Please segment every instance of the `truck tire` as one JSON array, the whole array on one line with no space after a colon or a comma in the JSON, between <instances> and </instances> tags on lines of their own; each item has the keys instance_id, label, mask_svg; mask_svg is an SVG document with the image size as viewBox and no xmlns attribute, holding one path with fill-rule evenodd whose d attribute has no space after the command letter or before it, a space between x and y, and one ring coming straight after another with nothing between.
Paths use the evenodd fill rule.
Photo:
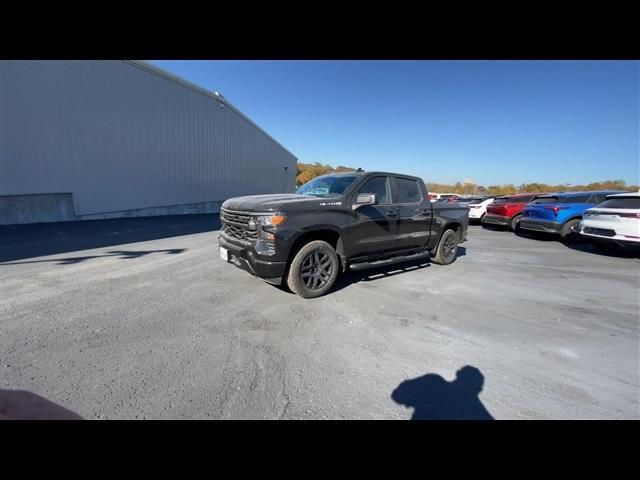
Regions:
<instances>
[{"instance_id":1,"label":"truck tire","mask_svg":"<svg viewBox=\"0 0 640 480\"><path fill-rule=\"evenodd\" d=\"M560 234L562 240L566 243L577 243L580 239L579 228L579 224L582 219L572 219L565 223L562 228Z\"/></svg>"},{"instance_id":2,"label":"truck tire","mask_svg":"<svg viewBox=\"0 0 640 480\"><path fill-rule=\"evenodd\" d=\"M339 262L334 248L326 242L319 240L314 240L304 245L294 256L289 267L287 275L287 285L292 292L304 298L315 298L323 295L329 291L333 285L338 274L339 268Z\"/></svg>"},{"instance_id":3,"label":"truck tire","mask_svg":"<svg viewBox=\"0 0 640 480\"><path fill-rule=\"evenodd\" d=\"M519 224L522 217L522 216L523 215L519 214L513 217L510 224L511 231L516 232L520 230Z\"/></svg>"},{"instance_id":4,"label":"truck tire","mask_svg":"<svg viewBox=\"0 0 640 480\"><path fill-rule=\"evenodd\" d=\"M434 263L442 265L447 265L451 263L456 259L458 246L458 235L456 231L452 229L448 229L443 234L435 250L435 253L432 259Z\"/></svg>"}]
</instances>

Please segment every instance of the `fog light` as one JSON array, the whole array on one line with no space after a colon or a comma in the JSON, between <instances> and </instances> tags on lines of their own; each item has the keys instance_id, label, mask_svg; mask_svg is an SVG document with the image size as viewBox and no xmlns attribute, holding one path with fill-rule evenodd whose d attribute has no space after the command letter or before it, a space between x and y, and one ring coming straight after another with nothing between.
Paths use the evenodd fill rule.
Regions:
<instances>
[{"instance_id":1,"label":"fog light","mask_svg":"<svg viewBox=\"0 0 640 480\"><path fill-rule=\"evenodd\" d=\"M263 240L258 240L255 245L255 250L258 254L263 255L272 255L276 252L271 248L271 246L267 244L268 243Z\"/></svg>"}]
</instances>

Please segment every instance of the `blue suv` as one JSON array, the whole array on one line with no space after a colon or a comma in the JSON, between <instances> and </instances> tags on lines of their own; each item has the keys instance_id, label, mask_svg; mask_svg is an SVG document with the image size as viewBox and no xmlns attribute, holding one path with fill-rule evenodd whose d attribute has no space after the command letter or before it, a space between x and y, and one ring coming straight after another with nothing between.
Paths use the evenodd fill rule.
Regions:
<instances>
[{"instance_id":1,"label":"blue suv","mask_svg":"<svg viewBox=\"0 0 640 480\"><path fill-rule=\"evenodd\" d=\"M569 192L538 195L523 210L523 215L520 222L520 228L524 230L559 234L563 241L570 243L579 240L579 225L584 211L606 200L606 195L624 192L618 191L588 191L586 192Z\"/></svg>"}]
</instances>

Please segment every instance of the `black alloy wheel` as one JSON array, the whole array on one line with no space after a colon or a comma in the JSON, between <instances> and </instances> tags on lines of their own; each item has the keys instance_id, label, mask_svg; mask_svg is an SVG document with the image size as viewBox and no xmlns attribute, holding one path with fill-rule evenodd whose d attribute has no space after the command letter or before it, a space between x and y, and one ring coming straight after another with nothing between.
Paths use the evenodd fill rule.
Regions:
<instances>
[{"instance_id":1,"label":"black alloy wheel","mask_svg":"<svg viewBox=\"0 0 640 480\"><path fill-rule=\"evenodd\" d=\"M456 255L458 246L456 239L454 235L448 235L444 242L443 247L443 258L446 263L450 263Z\"/></svg>"},{"instance_id":2,"label":"black alloy wheel","mask_svg":"<svg viewBox=\"0 0 640 480\"><path fill-rule=\"evenodd\" d=\"M331 277L333 267L331 258L323 252L315 251L308 254L304 259L300 270L300 274L303 282L306 287L311 290L318 290L325 286Z\"/></svg>"}]
</instances>

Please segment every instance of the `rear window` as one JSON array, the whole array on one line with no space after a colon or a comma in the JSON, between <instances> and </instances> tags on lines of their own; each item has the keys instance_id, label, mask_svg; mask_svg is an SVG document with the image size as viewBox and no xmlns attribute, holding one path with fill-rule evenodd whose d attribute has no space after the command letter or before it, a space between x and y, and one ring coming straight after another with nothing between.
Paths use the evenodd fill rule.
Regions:
<instances>
[{"instance_id":1,"label":"rear window","mask_svg":"<svg viewBox=\"0 0 640 480\"><path fill-rule=\"evenodd\" d=\"M458 203L464 204L465 203L469 204L474 203L479 203L483 201L485 199L481 197L476 197L474 198L468 198L460 199L459 198Z\"/></svg>"},{"instance_id":2,"label":"rear window","mask_svg":"<svg viewBox=\"0 0 640 480\"><path fill-rule=\"evenodd\" d=\"M586 195L581 195L564 197L560 199L559 203L589 203L589 200L591 196L592 195L588 194Z\"/></svg>"},{"instance_id":3,"label":"rear window","mask_svg":"<svg viewBox=\"0 0 640 480\"><path fill-rule=\"evenodd\" d=\"M539 197L533 200L532 204L548 204L571 203L590 203L592 195L586 194L588 195L564 196L551 196Z\"/></svg>"},{"instance_id":4,"label":"rear window","mask_svg":"<svg viewBox=\"0 0 640 480\"><path fill-rule=\"evenodd\" d=\"M552 204L559 203L559 198L555 196L551 196L553 197L542 197L534 199L532 203L535 204Z\"/></svg>"},{"instance_id":5,"label":"rear window","mask_svg":"<svg viewBox=\"0 0 640 480\"><path fill-rule=\"evenodd\" d=\"M598 207L607 208L632 209L640 209L640 198L611 198L598 205Z\"/></svg>"},{"instance_id":6,"label":"rear window","mask_svg":"<svg viewBox=\"0 0 640 480\"><path fill-rule=\"evenodd\" d=\"M498 198L493 202L496 203L529 203L533 197L533 195L528 196L512 197L506 197Z\"/></svg>"}]
</instances>

